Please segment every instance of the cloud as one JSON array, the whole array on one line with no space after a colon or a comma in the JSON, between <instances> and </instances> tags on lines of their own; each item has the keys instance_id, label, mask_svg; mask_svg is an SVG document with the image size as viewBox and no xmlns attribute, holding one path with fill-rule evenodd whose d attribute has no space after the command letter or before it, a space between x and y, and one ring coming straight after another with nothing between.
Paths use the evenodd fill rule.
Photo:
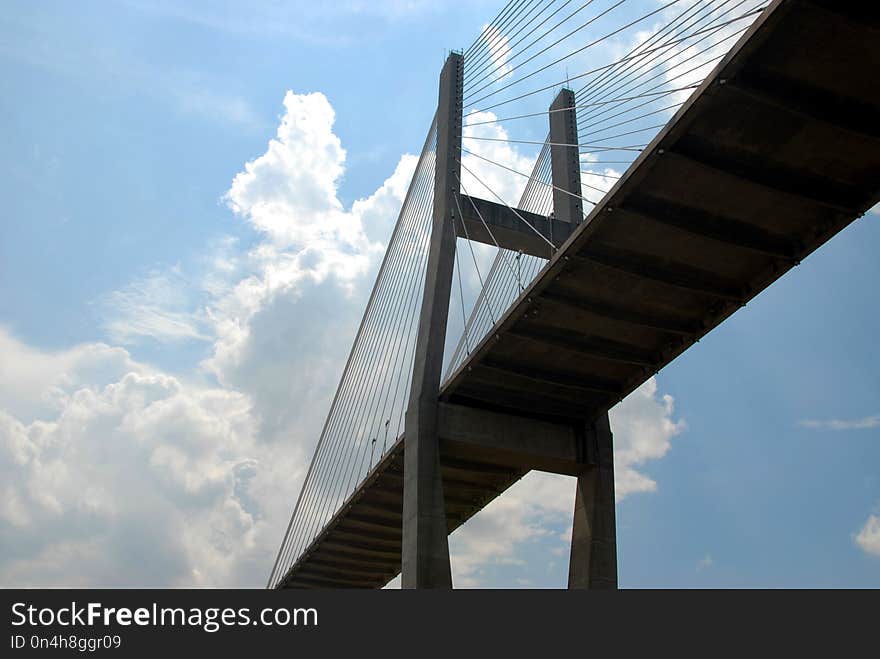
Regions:
<instances>
[{"instance_id":1,"label":"cloud","mask_svg":"<svg viewBox=\"0 0 880 659\"><path fill-rule=\"evenodd\" d=\"M590 152L583 152L579 157L582 169L581 182L581 195L586 199L598 203L620 178L622 174L621 170L599 163L599 154Z\"/></svg>"},{"instance_id":2,"label":"cloud","mask_svg":"<svg viewBox=\"0 0 880 659\"><path fill-rule=\"evenodd\" d=\"M284 99L285 110L275 138L270 141L265 153L246 164L244 170L236 175L224 198L231 210L248 220L268 241L252 255L264 265L281 266L276 274L293 278L309 277L316 281L324 280L331 272L340 280L353 280L363 275L373 257L381 253L383 245L368 240L363 221L379 197L357 202L350 213L346 211L337 196L338 182L343 173L346 154L333 130L335 114L327 98L321 93L300 95L288 92ZM382 196L387 186L393 188L398 206L402 182L412 170L413 160L408 158L403 169L376 194ZM288 260L279 259L279 249L293 251ZM383 229L388 227L390 221L383 215Z\"/></svg>"},{"instance_id":3,"label":"cloud","mask_svg":"<svg viewBox=\"0 0 880 659\"><path fill-rule=\"evenodd\" d=\"M74 364L73 376L43 380L40 387L53 398L55 414L24 422L9 412L9 399L4 395L0 423L0 544L5 548L0 563L0 584L9 585L157 586L251 584L260 574L246 565L269 561L268 541L279 518L259 494L268 488L286 490L282 464L298 473L291 456L270 454L256 440L249 399L240 393L186 382L135 362L124 350L86 344L61 353L45 353L21 346L3 332L4 357L23 357L60 373ZM0 377L6 386L11 374L5 371Z\"/></svg>"},{"instance_id":4,"label":"cloud","mask_svg":"<svg viewBox=\"0 0 880 659\"><path fill-rule=\"evenodd\" d=\"M0 408L26 422L55 416L68 402L69 392L94 382L108 382L131 371L142 371L146 368L134 362L126 350L101 343L85 344L64 350L51 352L38 350L19 340L7 328L0 327Z\"/></svg>"},{"instance_id":5,"label":"cloud","mask_svg":"<svg viewBox=\"0 0 880 659\"><path fill-rule=\"evenodd\" d=\"M865 553L875 556L880 556L880 517L872 514L868 518L863 526L858 533L854 535L854 540L857 546L861 548Z\"/></svg>"},{"instance_id":6,"label":"cloud","mask_svg":"<svg viewBox=\"0 0 880 659\"><path fill-rule=\"evenodd\" d=\"M664 457L671 447L671 439L686 430L686 421L674 419L674 398L668 394L659 395L656 379L652 377L611 411L610 415L615 447L615 489L618 502L633 493L654 491L658 488L655 481L638 469L647 463Z\"/></svg>"},{"instance_id":7,"label":"cloud","mask_svg":"<svg viewBox=\"0 0 880 659\"><path fill-rule=\"evenodd\" d=\"M193 311L193 302L190 296L192 286L183 275L179 266L163 270L157 269L150 272L144 277L134 280L121 290L112 292L99 300L104 330L109 338L119 344L132 345L147 337L161 341L209 340L209 336L205 334L202 326L204 322L197 311Z\"/></svg>"},{"instance_id":8,"label":"cloud","mask_svg":"<svg viewBox=\"0 0 880 659\"><path fill-rule=\"evenodd\" d=\"M191 114L248 128L255 129L261 126L263 122L247 99L215 88L209 81L198 80L199 76L191 74L176 77L168 88L168 93L180 111L187 114Z\"/></svg>"},{"instance_id":9,"label":"cloud","mask_svg":"<svg viewBox=\"0 0 880 659\"><path fill-rule=\"evenodd\" d=\"M802 420L797 423L802 427L819 430L836 430L834 431L848 430L871 429L880 427L880 415L875 415L858 419L842 420L837 419L827 420Z\"/></svg>"},{"instance_id":10,"label":"cloud","mask_svg":"<svg viewBox=\"0 0 880 659\"><path fill-rule=\"evenodd\" d=\"M245 165L245 170L236 174L226 195L227 203L233 211L248 218L256 229L268 235L274 242L283 245L320 238L324 229L334 230L342 207L335 195L337 182L343 171L345 152L338 137L332 131L335 114L326 97L319 93L300 95L288 91L283 101L285 110L275 138L271 140L265 153ZM329 219L332 225L324 227Z\"/></svg>"},{"instance_id":11,"label":"cloud","mask_svg":"<svg viewBox=\"0 0 880 659\"><path fill-rule=\"evenodd\" d=\"M531 472L456 531L449 539L454 583L456 587L481 587L487 585L487 574L497 565L517 565L522 567L522 576L531 576L532 565L527 567L522 556L529 546L543 538L554 536L554 528L567 524L571 527L576 479L542 472Z\"/></svg>"},{"instance_id":12,"label":"cloud","mask_svg":"<svg viewBox=\"0 0 880 659\"><path fill-rule=\"evenodd\" d=\"M265 432L278 437L302 436L309 447L317 440L324 414L355 333L374 272L382 255L417 161L413 155L403 155L392 174L371 196L355 201L347 211L337 197L337 186L344 169L345 152L333 131L334 111L323 94L287 94L284 99L285 111L275 138L270 141L264 154L247 163L243 171L236 175L225 197L228 206L265 238L245 256L239 257L246 275L225 288L218 286L206 313L216 338L212 355L201 364L225 386L245 391L253 398Z\"/></svg>"},{"instance_id":13,"label":"cloud","mask_svg":"<svg viewBox=\"0 0 880 659\"><path fill-rule=\"evenodd\" d=\"M511 169L525 175L530 175L537 156L529 156L520 152L514 143L507 142L510 138L508 131L501 124L484 122L493 122L498 118L495 113L484 111L474 111L467 115L462 133L462 146L465 151L462 155L462 190L477 197L484 197L496 203L506 203L515 207L519 201L528 178L511 173Z\"/></svg>"},{"instance_id":14,"label":"cloud","mask_svg":"<svg viewBox=\"0 0 880 659\"><path fill-rule=\"evenodd\" d=\"M491 67L490 73L496 81L511 72L512 67L507 63L511 55L510 43L508 37L504 36L496 26L487 24L484 27L480 38L488 52L489 56L488 61ZM480 81L486 74L480 74L474 81ZM480 62L484 59L481 55L476 61ZM483 87L484 82L480 82L480 87Z\"/></svg>"},{"instance_id":15,"label":"cloud","mask_svg":"<svg viewBox=\"0 0 880 659\"><path fill-rule=\"evenodd\" d=\"M320 93L298 95L291 92L284 97L284 110L275 137L269 141L264 152L244 165L223 197L228 207L250 225L261 238L253 248L243 253L231 238L212 245L192 276L179 266L154 271L104 298L101 307L107 312L103 326L112 340L134 344L142 336L168 341L207 337L211 343L210 354L200 365L224 387L249 394L264 437L293 438L310 445L316 440L322 420L314 410L323 410L339 375L340 365L352 342L371 274L380 259L415 166L416 156L403 155L391 175L376 192L345 209L337 195L337 186L344 169L346 154L333 130L334 111L326 97Z\"/></svg>"}]
</instances>

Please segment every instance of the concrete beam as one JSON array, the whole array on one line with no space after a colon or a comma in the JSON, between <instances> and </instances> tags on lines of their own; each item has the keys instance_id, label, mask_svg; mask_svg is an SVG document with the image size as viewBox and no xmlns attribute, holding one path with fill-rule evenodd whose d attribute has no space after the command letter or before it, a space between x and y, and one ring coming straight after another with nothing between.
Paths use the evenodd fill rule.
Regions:
<instances>
[{"instance_id":1,"label":"concrete beam","mask_svg":"<svg viewBox=\"0 0 880 659\"><path fill-rule=\"evenodd\" d=\"M577 440L573 426L548 422L449 403L440 403L438 430L442 454L520 469L532 469L577 476L585 466L578 459Z\"/></svg>"},{"instance_id":2,"label":"concrete beam","mask_svg":"<svg viewBox=\"0 0 880 659\"><path fill-rule=\"evenodd\" d=\"M517 209L515 212L505 205L462 194L460 199L464 225L456 223L459 237L466 238L478 242L493 245L497 242L499 247L522 252L529 255L547 258L552 254L550 244L560 246L569 237L574 227L572 223ZM532 226L534 230L528 226L526 222Z\"/></svg>"}]
</instances>

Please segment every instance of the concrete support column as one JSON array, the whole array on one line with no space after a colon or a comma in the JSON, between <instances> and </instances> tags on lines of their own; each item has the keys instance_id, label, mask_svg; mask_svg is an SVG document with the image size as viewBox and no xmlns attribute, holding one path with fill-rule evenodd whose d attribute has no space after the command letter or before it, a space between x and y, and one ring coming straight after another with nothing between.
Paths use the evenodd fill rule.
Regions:
<instances>
[{"instance_id":1,"label":"concrete support column","mask_svg":"<svg viewBox=\"0 0 880 659\"><path fill-rule=\"evenodd\" d=\"M568 89L561 89L550 107L550 142L557 146L551 146L551 155L554 213L557 220L578 224L583 221L583 207L581 185L577 124L574 92Z\"/></svg>"},{"instance_id":2,"label":"concrete support column","mask_svg":"<svg viewBox=\"0 0 880 659\"><path fill-rule=\"evenodd\" d=\"M569 588L617 588L616 520L614 485L613 440L608 416L607 412L598 419L584 426L579 458L583 463L583 470L578 474L574 512L568 584ZM551 155L554 213L556 219L577 225L583 221L583 211L575 95L570 89L561 89L550 107L550 131Z\"/></svg>"},{"instance_id":3,"label":"concrete support column","mask_svg":"<svg viewBox=\"0 0 880 659\"><path fill-rule=\"evenodd\" d=\"M568 585L569 589L617 589L616 519L614 483L613 441L607 412L596 421L587 424L584 430L585 468L578 477L573 523Z\"/></svg>"},{"instance_id":4,"label":"concrete support column","mask_svg":"<svg viewBox=\"0 0 880 659\"><path fill-rule=\"evenodd\" d=\"M459 187L461 142L463 57L454 52L447 59L440 76L432 231L429 247L425 285L415 352L411 391L406 414L402 546L402 588L452 588L444 494L440 469L438 428L439 408L438 398L453 271L456 234L453 218Z\"/></svg>"}]
</instances>

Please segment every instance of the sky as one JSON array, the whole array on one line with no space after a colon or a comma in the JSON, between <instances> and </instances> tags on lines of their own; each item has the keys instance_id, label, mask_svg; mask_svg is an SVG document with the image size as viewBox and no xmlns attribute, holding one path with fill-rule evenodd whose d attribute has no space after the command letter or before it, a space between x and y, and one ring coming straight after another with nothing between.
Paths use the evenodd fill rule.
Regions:
<instances>
[{"instance_id":1,"label":"sky","mask_svg":"<svg viewBox=\"0 0 880 659\"><path fill-rule=\"evenodd\" d=\"M264 586L436 105L437 77L447 50L466 47L503 5L499 0L462 3L421 0L220 3L131 0L69 3L9 0L0 16L0 193L5 202L0 211L0 586ZM611 411L617 469L619 578L622 587L880 587L880 316L875 282L880 279L878 214L860 218ZM454 585L465 587L565 587L574 490L571 478L532 473L451 536ZM533 152L504 146L494 157L525 167Z\"/></svg>"}]
</instances>

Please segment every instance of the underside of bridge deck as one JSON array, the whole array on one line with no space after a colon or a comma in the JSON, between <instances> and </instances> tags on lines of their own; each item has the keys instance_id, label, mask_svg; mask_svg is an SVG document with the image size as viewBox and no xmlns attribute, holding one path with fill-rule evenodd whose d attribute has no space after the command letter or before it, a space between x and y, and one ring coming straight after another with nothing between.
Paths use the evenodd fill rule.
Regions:
<instances>
[{"instance_id":1,"label":"underside of bridge deck","mask_svg":"<svg viewBox=\"0 0 880 659\"><path fill-rule=\"evenodd\" d=\"M280 587L305 588L380 588L400 573L401 565L404 443L401 439L372 473L365 483L341 509L281 583ZM448 529L452 532L525 474L526 470L490 463L459 459L443 454L441 460Z\"/></svg>"}]
</instances>

